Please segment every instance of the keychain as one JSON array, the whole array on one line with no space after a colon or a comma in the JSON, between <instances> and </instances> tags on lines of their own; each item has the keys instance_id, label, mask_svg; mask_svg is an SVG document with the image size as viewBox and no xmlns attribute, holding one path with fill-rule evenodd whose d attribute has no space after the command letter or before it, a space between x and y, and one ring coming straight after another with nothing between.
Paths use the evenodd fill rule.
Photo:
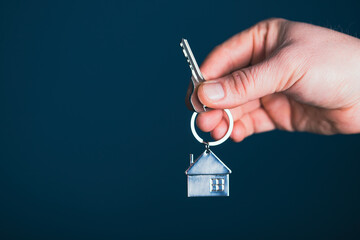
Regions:
<instances>
[{"instance_id":1,"label":"keychain","mask_svg":"<svg viewBox=\"0 0 360 240\"><path fill-rule=\"evenodd\" d=\"M187 183L188 197L213 196L229 196L229 175L232 171L210 150L210 146L214 146L219 145L228 139L231 134L233 127L233 119L229 109L224 110L227 115L229 119L229 127L227 132L223 138L217 141L211 142L206 142L201 138L200 138L195 129L195 119L198 112L194 112L191 119L191 130L195 138L201 143L205 144L205 150L194 162L193 155L194 154L190 154L190 165L185 173L187 176Z\"/></svg>"},{"instance_id":2,"label":"keychain","mask_svg":"<svg viewBox=\"0 0 360 240\"><path fill-rule=\"evenodd\" d=\"M230 136L233 129L233 119L231 113L228 109L224 110L228 117L229 123L229 129L223 138L217 141L211 142L205 142L197 133L195 129L195 120L198 112L203 112L209 109L200 102L197 96L197 87L205 80L197 64L196 60L186 39L182 39L180 45L190 67L192 74L191 81L192 79L192 84L187 94L186 100L186 104L190 110L194 111L192 116L190 125L192 133L197 140L205 145L205 151L194 162L193 154L190 154L190 165L185 173L187 176L187 187L188 197L220 196L229 196L229 175L232 171L210 150L210 146L216 146L226 141Z\"/></svg>"}]
</instances>

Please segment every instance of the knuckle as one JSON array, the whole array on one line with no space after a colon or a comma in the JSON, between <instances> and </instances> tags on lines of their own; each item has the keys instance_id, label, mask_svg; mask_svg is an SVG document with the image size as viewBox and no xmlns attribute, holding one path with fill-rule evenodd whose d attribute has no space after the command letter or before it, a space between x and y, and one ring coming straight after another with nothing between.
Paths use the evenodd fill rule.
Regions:
<instances>
[{"instance_id":1,"label":"knuckle","mask_svg":"<svg viewBox=\"0 0 360 240\"><path fill-rule=\"evenodd\" d=\"M230 79L230 87L233 93L240 98L246 96L247 90L246 85L244 84L246 80L245 80L247 77L245 71L241 70L240 70L232 73L231 72Z\"/></svg>"},{"instance_id":2,"label":"knuckle","mask_svg":"<svg viewBox=\"0 0 360 240\"><path fill-rule=\"evenodd\" d=\"M235 142L238 143L244 140L244 137L234 136L230 138Z\"/></svg>"},{"instance_id":3,"label":"knuckle","mask_svg":"<svg viewBox=\"0 0 360 240\"><path fill-rule=\"evenodd\" d=\"M282 26L284 24L288 23L289 21L283 18L270 18L263 20L259 22L255 25L253 26L261 29L263 28L268 29L272 26Z\"/></svg>"},{"instance_id":4,"label":"knuckle","mask_svg":"<svg viewBox=\"0 0 360 240\"><path fill-rule=\"evenodd\" d=\"M308 70L309 63L308 59L304 54L304 53L289 46L286 46L279 51L276 55L276 60L279 65L283 67L283 69L287 69L286 74L278 72L278 75L282 76L282 79L278 79L280 83L277 90L287 90L292 86L304 76Z\"/></svg>"},{"instance_id":5,"label":"knuckle","mask_svg":"<svg viewBox=\"0 0 360 240\"><path fill-rule=\"evenodd\" d=\"M261 22L268 23L281 24L289 21L283 18L278 18L274 17L272 18L265 19L265 20Z\"/></svg>"},{"instance_id":6,"label":"knuckle","mask_svg":"<svg viewBox=\"0 0 360 240\"><path fill-rule=\"evenodd\" d=\"M255 82L254 83L257 74L257 70L253 68L246 68L248 69L244 69L233 72L230 76L230 87L234 95L235 95L239 98L245 98L249 93L250 89L254 88Z\"/></svg>"},{"instance_id":7,"label":"knuckle","mask_svg":"<svg viewBox=\"0 0 360 240\"><path fill-rule=\"evenodd\" d=\"M245 135L245 131L243 123L240 121L236 121L235 124L233 131L231 135L231 139L235 142L239 142L243 141L246 136Z\"/></svg>"}]
</instances>

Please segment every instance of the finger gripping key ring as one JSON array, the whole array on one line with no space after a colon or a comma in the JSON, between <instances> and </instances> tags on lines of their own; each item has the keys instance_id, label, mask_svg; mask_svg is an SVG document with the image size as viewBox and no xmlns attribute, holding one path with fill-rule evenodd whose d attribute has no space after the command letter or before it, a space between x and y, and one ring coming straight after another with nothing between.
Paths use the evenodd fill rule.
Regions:
<instances>
[{"instance_id":1,"label":"finger gripping key ring","mask_svg":"<svg viewBox=\"0 0 360 240\"><path fill-rule=\"evenodd\" d=\"M224 137L219 140L211 142L207 142L202 139L197 133L195 127L195 120L198 113L196 112L194 112L191 118L191 123L190 125L192 133L197 140L201 143L207 144L210 146L216 146L221 144L227 140L230 136L232 132L234 123L233 122L233 118L231 113L230 110L226 109L224 109L224 110L228 117L229 121L229 127L227 132Z\"/></svg>"}]
</instances>

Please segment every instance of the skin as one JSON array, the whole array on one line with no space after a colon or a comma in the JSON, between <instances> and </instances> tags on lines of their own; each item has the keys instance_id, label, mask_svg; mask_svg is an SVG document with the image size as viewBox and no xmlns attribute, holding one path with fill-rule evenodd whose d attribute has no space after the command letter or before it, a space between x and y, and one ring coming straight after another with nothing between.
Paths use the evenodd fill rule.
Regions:
<instances>
[{"instance_id":1,"label":"skin","mask_svg":"<svg viewBox=\"0 0 360 240\"><path fill-rule=\"evenodd\" d=\"M303 131L327 135L336 134L351 134L360 132L360 39L328 29L304 23L288 21L283 19L270 19L261 22L231 38L215 48L208 56L201 66L201 70L206 80L198 89L198 97L203 104L214 110L199 114L197 124L202 131L211 132L213 139L220 139L226 134L228 123L226 115L221 109L230 109L234 119L234 127L231 137L235 142L240 142L246 137L254 134L279 129L289 131Z\"/></svg>"}]
</instances>

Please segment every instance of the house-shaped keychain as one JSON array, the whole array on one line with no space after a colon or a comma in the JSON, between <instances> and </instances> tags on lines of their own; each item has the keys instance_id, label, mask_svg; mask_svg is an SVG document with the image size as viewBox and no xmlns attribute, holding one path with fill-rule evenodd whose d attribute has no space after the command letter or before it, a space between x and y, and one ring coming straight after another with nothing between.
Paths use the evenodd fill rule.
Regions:
<instances>
[{"instance_id":1,"label":"house-shaped keychain","mask_svg":"<svg viewBox=\"0 0 360 240\"><path fill-rule=\"evenodd\" d=\"M198 157L194 163L193 154L190 154L190 167L186 170L188 190L188 197L217 196L229 196L229 175L232 171L208 148L199 158Z\"/></svg>"}]
</instances>

